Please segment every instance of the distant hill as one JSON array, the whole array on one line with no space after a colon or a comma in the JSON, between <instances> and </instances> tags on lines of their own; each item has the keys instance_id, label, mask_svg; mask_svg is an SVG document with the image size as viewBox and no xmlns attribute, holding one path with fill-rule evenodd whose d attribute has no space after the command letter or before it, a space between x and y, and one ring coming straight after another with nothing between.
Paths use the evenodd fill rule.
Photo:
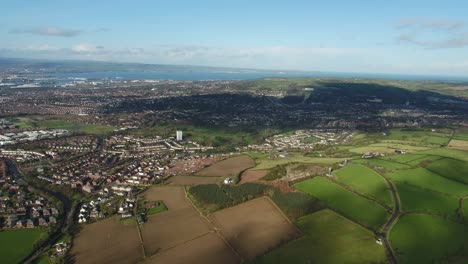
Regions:
<instances>
[{"instance_id":1,"label":"distant hill","mask_svg":"<svg viewBox=\"0 0 468 264\"><path fill-rule=\"evenodd\" d=\"M99 61L65 60L41 60L33 59L11 58L0 58L0 69L10 68L25 69L35 72L46 73L56 73L87 72L116 71L114 72L163 72L167 73L176 72L193 72L216 73L252 73L273 74L298 75L312 74L311 72L295 71L270 70L220 67L199 66L189 65L176 65L154 64L132 63L108 62Z\"/></svg>"}]
</instances>

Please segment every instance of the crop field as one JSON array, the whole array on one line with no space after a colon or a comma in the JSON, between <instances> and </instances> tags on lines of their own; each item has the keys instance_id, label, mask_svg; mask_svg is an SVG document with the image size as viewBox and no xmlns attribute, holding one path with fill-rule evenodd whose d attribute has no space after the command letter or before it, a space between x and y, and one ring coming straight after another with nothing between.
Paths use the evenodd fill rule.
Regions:
<instances>
[{"instance_id":1,"label":"crop field","mask_svg":"<svg viewBox=\"0 0 468 264\"><path fill-rule=\"evenodd\" d=\"M445 158L432 162L425 168L444 177L449 178L462 183L468 184L468 164L465 162L453 159Z\"/></svg>"},{"instance_id":2,"label":"crop field","mask_svg":"<svg viewBox=\"0 0 468 264\"><path fill-rule=\"evenodd\" d=\"M209 216L215 226L221 229L221 233L244 259L251 259L284 242L298 237L300 233L277 208L269 198L261 197L236 206L219 211Z\"/></svg>"},{"instance_id":3,"label":"crop field","mask_svg":"<svg viewBox=\"0 0 468 264\"><path fill-rule=\"evenodd\" d=\"M451 140L448 146L451 148L463 150L467 151L468 149L468 138L464 140L454 139Z\"/></svg>"},{"instance_id":4,"label":"crop field","mask_svg":"<svg viewBox=\"0 0 468 264\"><path fill-rule=\"evenodd\" d=\"M256 165L253 160L249 156L243 155L241 156L233 157L215 163L206 168L205 168L195 174L198 176L215 177L229 177L233 178L236 177L243 171Z\"/></svg>"},{"instance_id":5,"label":"crop field","mask_svg":"<svg viewBox=\"0 0 468 264\"><path fill-rule=\"evenodd\" d=\"M34 229L6 230L0 231L0 254L2 263L20 263L22 259L32 252L34 244L40 240L46 238L47 232L41 229L36 228Z\"/></svg>"},{"instance_id":6,"label":"crop field","mask_svg":"<svg viewBox=\"0 0 468 264\"><path fill-rule=\"evenodd\" d=\"M417 169L403 170L387 174L393 181L405 183L412 185L447 194L451 195L464 196L468 195L468 189L465 185L443 177L423 168L415 168Z\"/></svg>"},{"instance_id":7,"label":"crop field","mask_svg":"<svg viewBox=\"0 0 468 264\"><path fill-rule=\"evenodd\" d=\"M275 264L286 263L329 263L333 264L350 263L386 263L386 257L384 248L376 244L375 237L373 233L332 211L326 209L302 217L297 220L297 224L299 228L304 234L304 236L290 242L268 253L264 256L257 258L253 263Z\"/></svg>"},{"instance_id":8,"label":"crop field","mask_svg":"<svg viewBox=\"0 0 468 264\"><path fill-rule=\"evenodd\" d=\"M141 226L141 229L146 255L150 256L170 248L180 245L210 232L211 228L210 224L203 218L191 204L189 200L185 197L185 193L183 187L155 187L148 190L148 194L145 194L145 198L150 201L157 201L162 200L166 205L168 210L160 213L148 216L147 222Z\"/></svg>"},{"instance_id":9,"label":"crop field","mask_svg":"<svg viewBox=\"0 0 468 264\"><path fill-rule=\"evenodd\" d=\"M239 183L242 184L249 182L254 182L259 180L265 176L268 172L268 170L248 170L244 172L243 172Z\"/></svg>"},{"instance_id":10,"label":"crop field","mask_svg":"<svg viewBox=\"0 0 468 264\"><path fill-rule=\"evenodd\" d=\"M171 177L169 181L169 185L180 186L190 186L202 184L214 184L222 181L221 177L214 177L194 176L190 176L176 175L178 176Z\"/></svg>"},{"instance_id":11,"label":"crop field","mask_svg":"<svg viewBox=\"0 0 468 264\"><path fill-rule=\"evenodd\" d=\"M424 215L404 215L396 224L392 229L389 237L393 247L395 248L403 263L466 263L466 258L468 255L468 226L447 220L440 217Z\"/></svg>"},{"instance_id":12,"label":"crop field","mask_svg":"<svg viewBox=\"0 0 468 264\"><path fill-rule=\"evenodd\" d=\"M71 255L74 259L76 263L84 264L89 263L135 263L139 261L143 258L142 250L139 239L136 225L132 224L122 224L116 217L112 217L89 225L83 225L82 229L75 238L73 246L71 250Z\"/></svg>"},{"instance_id":13,"label":"crop field","mask_svg":"<svg viewBox=\"0 0 468 264\"><path fill-rule=\"evenodd\" d=\"M336 175L336 180L346 185L359 192L372 197L384 204L390 207L394 206L390 190L385 181L384 178L374 171L364 166L357 164L353 164L345 167L344 168L334 172L335 177Z\"/></svg>"},{"instance_id":14,"label":"crop field","mask_svg":"<svg viewBox=\"0 0 468 264\"><path fill-rule=\"evenodd\" d=\"M322 177L318 177L301 182L294 185L297 189L315 197L323 201L332 208L345 216L358 222L375 230L384 224L388 216L386 210L381 206L375 203L349 191L330 181Z\"/></svg>"},{"instance_id":15,"label":"crop field","mask_svg":"<svg viewBox=\"0 0 468 264\"><path fill-rule=\"evenodd\" d=\"M453 196L446 195L428 190L412 186L402 183L397 183L396 186L399 194L403 209L403 211L408 212L426 213L431 214L435 214L455 219L457 216L456 212L459 206L459 202L457 198Z\"/></svg>"},{"instance_id":16,"label":"crop field","mask_svg":"<svg viewBox=\"0 0 468 264\"><path fill-rule=\"evenodd\" d=\"M146 259L141 263L148 264L164 264L168 263L175 264L183 264L187 263L196 264L218 264L216 263L235 264L240 263L240 259L223 241L223 240L214 233L208 233L193 240L188 241L173 248L171 248Z\"/></svg>"}]
</instances>

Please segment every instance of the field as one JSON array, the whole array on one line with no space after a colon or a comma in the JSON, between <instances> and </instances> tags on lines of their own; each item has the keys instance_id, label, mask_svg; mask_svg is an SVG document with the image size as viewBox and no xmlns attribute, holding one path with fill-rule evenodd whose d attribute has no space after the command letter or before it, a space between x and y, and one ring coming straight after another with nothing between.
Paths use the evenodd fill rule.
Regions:
<instances>
[{"instance_id":1,"label":"field","mask_svg":"<svg viewBox=\"0 0 468 264\"><path fill-rule=\"evenodd\" d=\"M374 198L385 205L389 207L393 207L393 202L390 190L387 185L383 177L374 171L364 166L356 164L349 165L339 170L334 172L335 177L336 175L336 180L346 185L359 192Z\"/></svg>"},{"instance_id":2,"label":"field","mask_svg":"<svg viewBox=\"0 0 468 264\"><path fill-rule=\"evenodd\" d=\"M436 214L448 217L455 219L457 215L456 216L456 211L459 206L459 202L457 198L452 196L446 195L428 190L412 186L402 183L397 183L396 186L399 194L403 209L403 211L408 212L414 212L423 213Z\"/></svg>"},{"instance_id":3,"label":"field","mask_svg":"<svg viewBox=\"0 0 468 264\"><path fill-rule=\"evenodd\" d=\"M47 235L46 231L37 228L33 229L8 230L0 231L0 254L2 263L20 263L22 259L32 252L34 243L35 245L40 239L44 239Z\"/></svg>"},{"instance_id":4,"label":"field","mask_svg":"<svg viewBox=\"0 0 468 264\"><path fill-rule=\"evenodd\" d=\"M444 177L463 183L468 184L468 164L465 162L453 159L445 158L432 162L425 168Z\"/></svg>"},{"instance_id":5,"label":"field","mask_svg":"<svg viewBox=\"0 0 468 264\"><path fill-rule=\"evenodd\" d=\"M253 263L277 264L288 263L328 263L332 264L351 263L386 263L386 258L384 248L376 244L374 234L371 232L328 209L325 209L315 213L299 218L297 222L298 227L304 234L304 236L288 243L283 246L268 253L265 256L257 258Z\"/></svg>"},{"instance_id":6,"label":"field","mask_svg":"<svg viewBox=\"0 0 468 264\"><path fill-rule=\"evenodd\" d=\"M216 263L216 260L223 260L228 257L235 263L237 263L237 257L223 241L220 237L212 234L214 228L192 205L185 195L184 187L153 187L144 193L145 200L156 201L163 200L169 210L148 216L147 222L141 226L141 229L146 256L149 257L148 263L165 263L172 256L182 256L188 259L199 256L208 250L212 249L212 263ZM188 251L188 245L192 245Z\"/></svg>"},{"instance_id":7,"label":"field","mask_svg":"<svg viewBox=\"0 0 468 264\"><path fill-rule=\"evenodd\" d=\"M452 195L463 196L468 195L468 189L465 185L451 180L440 176L430 171L423 168L418 168L414 169L406 170L401 170L396 172L387 174L393 181L406 183L412 185L447 194Z\"/></svg>"},{"instance_id":8,"label":"field","mask_svg":"<svg viewBox=\"0 0 468 264\"><path fill-rule=\"evenodd\" d=\"M256 165L253 160L249 156L243 155L239 156L230 158L217 162L210 166L196 173L197 176L216 177L226 177L235 178L243 171Z\"/></svg>"},{"instance_id":9,"label":"field","mask_svg":"<svg viewBox=\"0 0 468 264\"><path fill-rule=\"evenodd\" d=\"M398 144L387 142L389 143L377 143L371 144L367 146L352 148L348 151L363 154L367 152L392 153L394 153L396 149L404 150L408 152L415 152L429 149L428 147L420 146L415 146L402 144Z\"/></svg>"},{"instance_id":10,"label":"field","mask_svg":"<svg viewBox=\"0 0 468 264\"><path fill-rule=\"evenodd\" d=\"M242 184L249 182L254 182L259 180L265 176L268 172L267 170L248 170L244 172L243 172L240 178L241 178L239 183Z\"/></svg>"},{"instance_id":11,"label":"field","mask_svg":"<svg viewBox=\"0 0 468 264\"><path fill-rule=\"evenodd\" d=\"M319 157L309 157L299 153L292 153L287 157L283 158L271 159L267 158L257 159L256 161L257 165L252 169L259 170L270 169L278 165L289 163L293 163L316 164L326 164L328 165L337 163L350 158L335 158L329 157L325 158Z\"/></svg>"},{"instance_id":12,"label":"field","mask_svg":"<svg viewBox=\"0 0 468 264\"><path fill-rule=\"evenodd\" d=\"M451 140L448 146L451 148L463 150L468 150L468 137L466 140L462 140L454 139Z\"/></svg>"},{"instance_id":13,"label":"field","mask_svg":"<svg viewBox=\"0 0 468 264\"><path fill-rule=\"evenodd\" d=\"M176 175L178 176L171 177L169 181L170 186L171 185L178 186L190 186L202 184L212 184L217 183L222 181L222 179L217 177L213 177L195 176L188 176Z\"/></svg>"},{"instance_id":14,"label":"field","mask_svg":"<svg viewBox=\"0 0 468 264\"><path fill-rule=\"evenodd\" d=\"M146 259L141 263L148 264L164 264L168 263L175 264L183 264L187 263L196 264L216 264L220 263L231 264L235 264L240 263L240 259L237 255L233 253L231 249L225 245L223 241L214 233L207 233L193 240L188 241L173 248L166 250L155 256Z\"/></svg>"},{"instance_id":15,"label":"field","mask_svg":"<svg viewBox=\"0 0 468 264\"><path fill-rule=\"evenodd\" d=\"M442 130L434 131L428 130L398 129L394 129L389 131L387 136L384 138L387 140L401 140L415 142L434 144L447 144L451 133L450 130Z\"/></svg>"},{"instance_id":16,"label":"field","mask_svg":"<svg viewBox=\"0 0 468 264\"><path fill-rule=\"evenodd\" d=\"M345 189L323 177L316 177L316 178L304 181L294 185L299 190L315 197L325 202L329 206L343 215L360 223L363 225L376 230L385 223L388 215L385 209L381 206L373 202L355 194Z\"/></svg>"},{"instance_id":17,"label":"field","mask_svg":"<svg viewBox=\"0 0 468 264\"><path fill-rule=\"evenodd\" d=\"M115 128L111 126L102 125L94 124L88 124L59 119L43 120L45 119L33 117L31 118L21 118L16 122L14 124L20 127L25 128L34 128L65 129L71 132L89 134L96 134L103 135L112 132ZM68 119L69 117L64 118Z\"/></svg>"},{"instance_id":18,"label":"field","mask_svg":"<svg viewBox=\"0 0 468 264\"><path fill-rule=\"evenodd\" d=\"M299 236L300 234L296 228L288 221L276 207L270 199L262 197L215 213L209 216L215 226L221 229L221 233L244 259L251 259L284 242L290 240Z\"/></svg>"},{"instance_id":19,"label":"field","mask_svg":"<svg viewBox=\"0 0 468 264\"><path fill-rule=\"evenodd\" d=\"M87 225L83 225L81 230L76 237L71 251L71 255L76 263L84 264L89 263L135 263L139 261L143 258L142 249L138 235L136 224L123 224L115 216L95 223Z\"/></svg>"},{"instance_id":20,"label":"field","mask_svg":"<svg viewBox=\"0 0 468 264\"><path fill-rule=\"evenodd\" d=\"M424 215L404 215L397 223L390 232L390 241L398 253L403 263L465 263L468 256L468 227L442 218Z\"/></svg>"},{"instance_id":21,"label":"field","mask_svg":"<svg viewBox=\"0 0 468 264\"><path fill-rule=\"evenodd\" d=\"M362 164L369 167L379 169L383 169L387 171L391 171L403 169L409 169L412 167L410 166L405 164L393 162L381 159L371 158L373 159L365 159L353 160L352 163L355 164Z\"/></svg>"},{"instance_id":22,"label":"field","mask_svg":"<svg viewBox=\"0 0 468 264\"><path fill-rule=\"evenodd\" d=\"M438 148L429 150L423 151L418 153L421 154L425 154L438 156L456 159L463 161L468 162L468 151L459 150L457 149L441 148Z\"/></svg>"}]
</instances>

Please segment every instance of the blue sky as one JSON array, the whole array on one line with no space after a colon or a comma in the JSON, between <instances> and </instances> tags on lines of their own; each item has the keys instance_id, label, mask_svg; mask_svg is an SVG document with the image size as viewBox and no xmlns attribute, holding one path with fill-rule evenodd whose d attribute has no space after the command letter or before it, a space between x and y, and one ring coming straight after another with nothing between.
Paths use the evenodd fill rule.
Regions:
<instances>
[{"instance_id":1,"label":"blue sky","mask_svg":"<svg viewBox=\"0 0 468 264\"><path fill-rule=\"evenodd\" d=\"M132 1L39 1L31 0L20 1L0 0L0 56L55 59L78 59L173 64L183 64L236 67L348 72L468 76L468 1L382 1L378 0L344 1L265 1L261 0L213 1L157 1L136 0Z\"/></svg>"}]
</instances>

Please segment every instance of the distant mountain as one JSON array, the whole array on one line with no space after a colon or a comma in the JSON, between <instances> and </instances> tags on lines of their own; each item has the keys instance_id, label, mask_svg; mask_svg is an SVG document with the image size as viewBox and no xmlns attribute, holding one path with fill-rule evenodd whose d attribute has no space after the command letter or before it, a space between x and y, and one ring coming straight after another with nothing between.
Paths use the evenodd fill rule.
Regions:
<instances>
[{"instance_id":1,"label":"distant mountain","mask_svg":"<svg viewBox=\"0 0 468 264\"><path fill-rule=\"evenodd\" d=\"M14 68L43 73L65 73L115 71L116 72L162 72L168 73L175 72L192 72L215 73L241 73L284 74L288 75L293 74L302 74L311 73L301 71L249 69L241 68L213 67L205 66L183 65L148 64L138 63L129 63L111 62L93 61L71 60L42 60L32 59L10 58L0 58L0 70L7 68L11 69Z\"/></svg>"}]
</instances>

